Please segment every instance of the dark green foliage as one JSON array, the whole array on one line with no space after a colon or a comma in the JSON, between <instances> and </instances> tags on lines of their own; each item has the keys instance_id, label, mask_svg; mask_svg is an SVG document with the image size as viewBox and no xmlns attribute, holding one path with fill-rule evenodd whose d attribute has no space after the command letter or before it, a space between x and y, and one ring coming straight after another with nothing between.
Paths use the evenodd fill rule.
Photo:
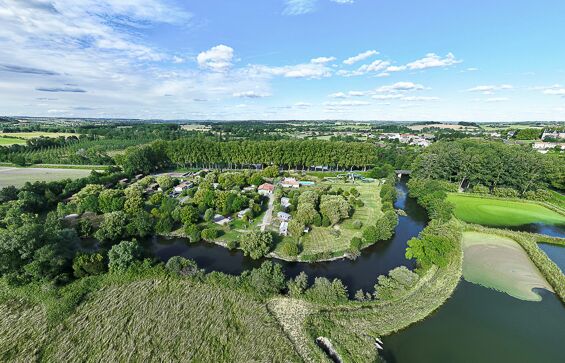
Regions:
<instances>
[{"instance_id":1,"label":"dark green foliage","mask_svg":"<svg viewBox=\"0 0 565 363\"><path fill-rule=\"evenodd\" d=\"M91 275L98 275L106 272L106 264L104 256L102 253L95 252L93 253L81 253L77 254L73 260L72 269L73 267L74 275L75 277L79 278Z\"/></svg>"},{"instance_id":2,"label":"dark green foliage","mask_svg":"<svg viewBox=\"0 0 565 363\"><path fill-rule=\"evenodd\" d=\"M260 295L266 297L280 293L285 287L285 277L280 264L277 264L270 261L266 261L261 264L261 267L250 271L243 272L240 278L248 289Z\"/></svg>"},{"instance_id":3,"label":"dark green foliage","mask_svg":"<svg viewBox=\"0 0 565 363\"><path fill-rule=\"evenodd\" d=\"M261 258L270 252L272 246L273 240L271 233L267 232L255 231L255 230L244 236L241 240L239 244L245 255L255 259Z\"/></svg>"},{"instance_id":4,"label":"dark green foliage","mask_svg":"<svg viewBox=\"0 0 565 363\"><path fill-rule=\"evenodd\" d=\"M141 259L143 252L143 250L136 240L130 241L123 241L118 244L113 246L108 253L109 263L108 265L110 272L122 272L126 270L133 265L133 264Z\"/></svg>"},{"instance_id":5,"label":"dark green foliage","mask_svg":"<svg viewBox=\"0 0 565 363\"><path fill-rule=\"evenodd\" d=\"M207 228L201 231L201 237L205 240L209 241L213 241L215 239L219 236L219 231L215 228L211 227L213 228Z\"/></svg>"},{"instance_id":6,"label":"dark green foliage","mask_svg":"<svg viewBox=\"0 0 565 363\"><path fill-rule=\"evenodd\" d=\"M195 243L201 241L202 235L201 237L201 232L199 228L196 224L188 224L184 226L184 232L187 237L191 243Z\"/></svg>"},{"instance_id":7,"label":"dark green foliage","mask_svg":"<svg viewBox=\"0 0 565 363\"><path fill-rule=\"evenodd\" d=\"M392 300L405 295L419 280L419 275L416 273L411 271L404 266L400 266L391 270L388 276L382 275L378 277L378 281L375 287L375 298L382 300Z\"/></svg>"},{"instance_id":8,"label":"dark green foliage","mask_svg":"<svg viewBox=\"0 0 565 363\"><path fill-rule=\"evenodd\" d=\"M439 219L447 222L452 217L454 208L452 204L445 200L447 195L446 191L453 191L454 186L450 183L436 180L412 178L408 183L409 192L411 196L416 198L419 204L423 206L427 211L430 218L433 219Z\"/></svg>"},{"instance_id":9,"label":"dark green foliage","mask_svg":"<svg viewBox=\"0 0 565 363\"><path fill-rule=\"evenodd\" d=\"M289 241L291 240L284 242L281 247L281 251L285 256L294 257L298 256L300 252L300 250L299 245L294 241Z\"/></svg>"},{"instance_id":10,"label":"dark green foliage","mask_svg":"<svg viewBox=\"0 0 565 363\"><path fill-rule=\"evenodd\" d=\"M127 217L125 213L120 211L109 213L104 215L104 219L99 228L94 235L98 240L105 241L117 241L125 236L126 232L127 221Z\"/></svg>"},{"instance_id":11,"label":"dark green foliage","mask_svg":"<svg viewBox=\"0 0 565 363\"><path fill-rule=\"evenodd\" d=\"M303 271L301 271L298 276L297 275L294 279L290 279L287 283L288 292L290 296L295 298L300 296L304 293L308 286L308 278L307 274Z\"/></svg>"},{"instance_id":12,"label":"dark green foliage","mask_svg":"<svg viewBox=\"0 0 565 363\"><path fill-rule=\"evenodd\" d=\"M432 220L428 226L418 235L418 238L413 238L408 241L408 247L406 251L406 258L411 259L416 259L419 267L423 269L428 269L431 265L435 265L442 267L446 265L458 242L461 238L461 228L455 222L445 223L438 220Z\"/></svg>"},{"instance_id":13,"label":"dark green foliage","mask_svg":"<svg viewBox=\"0 0 565 363\"><path fill-rule=\"evenodd\" d=\"M309 299L316 302L327 304L338 304L347 302L348 298L347 288L345 286L338 278L331 281L323 277L317 277L315 280L313 285L305 292L305 296Z\"/></svg>"},{"instance_id":14,"label":"dark green foliage","mask_svg":"<svg viewBox=\"0 0 565 363\"><path fill-rule=\"evenodd\" d=\"M165 268L171 273L175 275L182 276L188 276L193 275L199 272L198 266L193 260L189 259L179 256L174 256L169 259L165 265Z\"/></svg>"},{"instance_id":15,"label":"dark green foliage","mask_svg":"<svg viewBox=\"0 0 565 363\"><path fill-rule=\"evenodd\" d=\"M357 237L353 237L350 242L350 250L353 251L360 251L360 248L361 250L363 244L363 240L361 238Z\"/></svg>"}]
</instances>

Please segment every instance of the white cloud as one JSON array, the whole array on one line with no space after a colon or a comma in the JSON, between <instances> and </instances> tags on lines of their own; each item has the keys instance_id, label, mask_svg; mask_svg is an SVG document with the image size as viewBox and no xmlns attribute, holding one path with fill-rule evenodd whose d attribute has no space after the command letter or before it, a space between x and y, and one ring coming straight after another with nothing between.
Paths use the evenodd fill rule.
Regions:
<instances>
[{"instance_id":1,"label":"white cloud","mask_svg":"<svg viewBox=\"0 0 565 363\"><path fill-rule=\"evenodd\" d=\"M315 58L309 63L299 64L295 65L277 66L255 65L249 66L249 71L254 74L270 76L282 76L286 78L295 78L318 79L325 78L331 76L333 72L333 70L327 66L325 62L313 62L319 59Z\"/></svg>"},{"instance_id":2,"label":"white cloud","mask_svg":"<svg viewBox=\"0 0 565 363\"><path fill-rule=\"evenodd\" d=\"M332 2L340 4L353 4L354 2L354 0L331 0Z\"/></svg>"},{"instance_id":3,"label":"white cloud","mask_svg":"<svg viewBox=\"0 0 565 363\"><path fill-rule=\"evenodd\" d=\"M401 100L405 101L416 102L437 101L441 98L436 97L424 96L406 96L401 98Z\"/></svg>"},{"instance_id":4,"label":"white cloud","mask_svg":"<svg viewBox=\"0 0 565 363\"><path fill-rule=\"evenodd\" d=\"M336 107L349 107L366 106L371 104L371 103L363 101L341 101L337 102L328 102L324 103L325 106Z\"/></svg>"},{"instance_id":5,"label":"white cloud","mask_svg":"<svg viewBox=\"0 0 565 363\"><path fill-rule=\"evenodd\" d=\"M486 99L486 102L492 103L501 102L509 101L510 99L506 97L493 97L495 98L490 98Z\"/></svg>"},{"instance_id":6,"label":"white cloud","mask_svg":"<svg viewBox=\"0 0 565 363\"><path fill-rule=\"evenodd\" d=\"M373 99L382 100L399 99L405 97L401 94L387 94L383 95L373 95L372 97Z\"/></svg>"},{"instance_id":7,"label":"white cloud","mask_svg":"<svg viewBox=\"0 0 565 363\"><path fill-rule=\"evenodd\" d=\"M539 89L543 90L543 94L548 95L550 95L565 96L565 86L562 86L558 84L555 84L555 85L547 87L540 87L536 88Z\"/></svg>"},{"instance_id":8,"label":"white cloud","mask_svg":"<svg viewBox=\"0 0 565 363\"><path fill-rule=\"evenodd\" d=\"M380 53L375 50L368 50L366 51L358 54L343 61L344 64L351 65L360 61L368 58L375 55L376 55Z\"/></svg>"},{"instance_id":9,"label":"white cloud","mask_svg":"<svg viewBox=\"0 0 565 363\"><path fill-rule=\"evenodd\" d=\"M231 47L221 44L220 44L198 54L197 61L200 67L204 69L209 69L213 71L220 72L224 72L228 70L232 65L233 55L234 51Z\"/></svg>"},{"instance_id":10,"label":"white cloud","mask_svg":"<svg viewBox=\"0 0 565 363\"><path fill-rule=\"evenodd\" d=\"M407 91L420 90L424 89L424 85L418 84L411 82L398 82L391 85L382 86L375 90L378 93L386 93L403 91Z\"/></svg>"},{"instance_id":11,"label":"white cloud","mask_svg":"<svg viewBox=\"0 0 565 363\"><path fill-rule=\"evenodd\" d=\"M294 107L297 108L302 109L309 108L313 105L311 103L303 102L298 102L294 104Z\"/></svg>"},{"instance_id":12,"label":"white cloud","mask_svg":"<svg viewBox=\"0 0 565 363\"><path fill-rule=\"evenodd\" d=\"M366 92L358 91L349 91L348 94L350 96L357 97L361 97L366 95Z\"/></svg>"},{"instance_id":13,"label":"white cloud","mask_svg":"<svg viewBox=\"0 0 565 363\"><path fill-rule=\"evenodd\" d=\"M335 98L347 98L347 95L343 92L336 92L338 93L333 93L328 96L328 97Z\"/></svg>"},{"instance_id":14,"label":"white cloud","mask_svg":"<svg viewBox=\"0 0 565 363\"><path fill-rule=\"evenodd\" d=\"M381 60L376 60L371 63L360 66L357 70L351 71L341 69L336 73L341 76L348 77L365 75L365 74L373 72L378 72L382 71L387 68L390 64L390 62Z\"/></svg>"},{"instance_id":15,"label":"white cloud","mask_svg":"<svg viewBox=\"0 0 565 363\"><path fill-rule=\"evenodd\" d=\"M306 14L314 11L316 7L317 0L286 0L285 2L286 4L282 14L293 16Z\"/></svg>"},{"instance_id":16,"label":"white cloud","mask_svg":"<svg viewBox=\"0 0 565 363\"><path fill-rule=\"evenodd\" d=\"M428 53L425 57L409 63L405 65L395 66L389 66L386 70L386 72L399 72L409 70L422 70L432 68L442 68L461 63L462 61L457 59L452 53L448 53L444 58L434 53Z\"/></svg>"},{"instance_id":17,"label":"white cloud","mask_svg":"<svg viewBox=\"0 0 565 363\"><path fill-rule=\"evenodd\" d=\"M270 94L261 92L253 91L243 91L241 92L235 92L231 95L233 95L233 97L242 98L261 98L270 96Z\"/></svg>"},{"instance_id":18,"label":"white cloud","mask_svg":"<svg viewBox=\"0 0 565 363\"><path fill-rule=\"evenodd\" d=\"M319 57L311 60L311 63L316 64L324 64L332 62L336 60L336 58L334 57Z\"/></svg>"},{"instance_id":19,"label":"white cloud","mask_svg":"<svg viewBox=\"0 0 565 363\"><path fill-rule=\"evenodd\" d=\"M479 92L488 95L488 94L492 94L496 91L503 90L508 90L513 89L513 86L508 84L502 84L500 85L482 85L471 88L466 91L471 92Z\"/></svg>"}]
</instances>

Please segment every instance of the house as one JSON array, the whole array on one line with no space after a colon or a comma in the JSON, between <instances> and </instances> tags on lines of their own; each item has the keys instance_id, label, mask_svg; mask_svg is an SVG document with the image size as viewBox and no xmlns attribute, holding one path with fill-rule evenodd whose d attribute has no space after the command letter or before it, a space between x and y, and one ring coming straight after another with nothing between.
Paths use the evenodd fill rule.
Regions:
<instances>
[{"instance_id":1,"label":"house","mask_svg":"<svg viewBox=\"0 0 565 363\"><path fill-rule=\"evenodd\" d=\"M175 193L180 193L185 190L191 188L193 185L193 183L186 181L182 182L173 188Z\"/></svg>"},{"instance_id":2,"label":"house","mask_svg":"<svg viewBox=\"0 0 565 363\"><path fill-rule=\"evenodd\" d=\"M272 194L275 188L273 184L268 183L264 183L258 187L258 193L262 195L268 195Z\"/></svg>"},{"instance_id":3,"label":"house","mask_svg":"<svg viewBox=\"0 0 565 363\"><path fill-rule=\"evenodd\" d=\"M565 139L565 131L550 131L544 130L544 131L542 134L541 139L544 140L547 138L554 139Z\"/></svg>"},{"instance_id":4,"label":"house","mask_svg":"<svg viewBox=\"0 0 565 363\"><path fill-rule=\"evenodd\" d=\"M549 142L535 142L532 147L537 151L544 154L548 152L549 150L557 148L563 150L565 150L565 143Z\"/></svg>"},{"instance_id":5,"label":"house","mask_svg":"<svg viewBox=\"0 0 565 363\"><path fill-rule=\"evenodd\" d=\"M281 206L285 208L285 209L290 207L291 206L290 199L287 197L282 197L281 200Z\"/></svg>"},{"instance_id":6,"label":"house","mask_svg":"<svg viewBox=\"0 0 565 363\"><path fill-rule=\"evenodd\" d=\"M230 217L225 217L219 214L216 214L213 218L213 222L219 225L225 225L231 222L232 218Z\"/></svg>"},{"instance_id":7,"label":"house","mask_svg":"<svg viewBox=\"0 0 565 363\"><path fill-rule=\"evenodd\" d=\"M289 214L281 211L282 212L278 212L277 215L278 219L284 222L288 222L293 217Z\"/></svg>"},{"instance_id":8,"label":"house","mask_svg":"<svg viewBox=\"0 0 565 363\"><path fill-rule=\"evenodd\" d=\"M145 189L145 193L150 194L154 193L155 191L159 189L159 187L158 183L152 183Z\"/></svg>"},{"instance_id":9,"label":"house","mask_svg":"<svg viewBox=\"0 0 565 363\"><path fill-rule=\"evenodd\" d=\"M119 180L119 183L123 185L128 183L129 180L126 178Z\"/></svg>"},{"instance_id":10,"label":"house","mask_svg":"<svg viewBox=\"0 0 565 363\"><path fill-rule=\"evenodd\" d=\"M287 236L288 234L288 222L282 222L279 227L279 234L282 236Z\"/></svg>"},{"instance_id":11,"label":"house","mask_svg":"<svg viewBox=\"0 0 565 363\"><path fill-rule=\"evenodd\" d=\"M246 209L239 211L237 215L239 219L242 219L247 213L251 211L250 208L246 208Z\"/></svg>"},{"instance_id":12,"label":"house","mask_svg":"<svg viewBox=\"0 0 565 363\"><path fill-rule=\"evenodd\" d=\"M285 178L281 181L280 185L284 188L299 188L300 186L300 184L296 179L292 178Z\"/></svg>"}]
</instances>

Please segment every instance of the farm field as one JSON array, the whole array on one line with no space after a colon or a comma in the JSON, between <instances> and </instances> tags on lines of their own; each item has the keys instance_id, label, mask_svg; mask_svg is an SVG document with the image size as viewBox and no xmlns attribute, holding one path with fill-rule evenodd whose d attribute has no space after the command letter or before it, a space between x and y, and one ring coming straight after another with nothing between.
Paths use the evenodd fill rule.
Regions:
<instances>
[{"instance_id":1,"label":"farm field","mask_svg":"<svg viewBox=\"0 0 565 363\"><path fill-rule=\"evenodd\" d=\"M48 182L57 180L68 179L75 179L85 177L89 175L91 171L86 169L66 169L44 168L29 168L7 167L0 167L0 188L12 185L17 187L21 187L27 182L44 181Z\"/></svg>"},{"instance_id":2,"label":"farm field","mask_svg":"<svg viewBox=\"0 0 565 363\"><path fill-rule=\"evenodd\" d=\"M187 280L164 278L147 278L123 284L110 284L92 293L65 319L49 320L49 309L42 305L29 305L14 301L0 304L0 328L3 332L0 342L0 361L28 361L32 357L40 355L40 361L154 361L231 362L301 362L292 344L265 305L254 298L229 289Z\"/></svg>"},{"instance_id":3,"label":"farm field","mask_svg":"<svg viewBox=\"0 0 565 363\"><path fill-rule=\"evenodd\" d=\"M0 146L8 146L18 144L22 145L27 143L26 142L25 140L12 137L8 137L5 136L1 137L0 138Z\"/></svg>"},{"instance_id":4,"label":"farm field","mask_svg":"<svg viewBox=\"0 0 565 363\"><path fill-rule=\"evenodd\" d=\"M327 253L343 251L347 250L350 246L350 242L353 237L361 237L362 229L355 229L352 223L356 220L362 221L363 226L367 226L375 222L381 216L380 191L379 183L373 182L371 183L358 183L354 185L349 183L335 183L331 184L334 189L341 188L345 190L355 187L360 193L359 199L364 202L364 207L357 207L353 215L332 228L328 227L312 227L311 231L302 237L303 255L311 255L321 253ZM339 231L339 236L334 235L333 229Z\"/></svg>"},{"instance_id":5,"label":"farm field","mask_svg":"<svg viewBox=\"0 0 565 363\"><path fill-rule=\"evenodd\" d=\"M0 136L5 136L9 137L18 138L29 139L39 137L47 137L54 138L62 136L66 137L73 136L77 136L79 135L74 133L60 132L47 132L37 131L35 132L24 132L8 133L4 133L0 132Z\"/></svg>"},{"instance_id":6,"label":"farm field","mask_svg":"<svg viewBox=\"0 0 565 363\"><path fill-rule=\"evenodd\" d=\"M565 224L565 215L559 213L549 209L535 202L507 200L480 197L458 194L449 194L447 200L455 205L455 216L460 219L466 222L479 224L489 226L517 226L536 223L544 223L554 225Z\"/></svg>"}]
</instances>

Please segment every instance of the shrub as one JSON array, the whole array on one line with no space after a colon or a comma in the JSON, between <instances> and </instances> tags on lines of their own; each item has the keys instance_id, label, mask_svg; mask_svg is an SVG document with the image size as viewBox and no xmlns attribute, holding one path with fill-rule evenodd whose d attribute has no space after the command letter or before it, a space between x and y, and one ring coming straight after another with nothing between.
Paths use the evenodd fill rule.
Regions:
<instances>
[{"instance_id":1,"label":"shrub","mask_svg":"<svg viewBox=\"0 0 565 363\"><path fill-rule=\"evenodd\" d=\"M235 240L234 240L231 239L226 242L226 247L231 250L233 250L237 248L238 244L239 243Z\"/></svg>"},{"instance_id":2,"label":"shrub","mask_svg":"<svg viewBox=\"0 0 565 363\"><path fill-rule=\"evenodd\" d=\"M363 241L361 238L357 237L353 237L350 242L350 250L353 251L358 251L362 248L363 242Z\"/></svg>"},{"instance_id":3,"label":"shrub","mask_svg":"<svg viewBox=\"0 0 565 363\"><path fill-rule=\"evenodd\" d=\"M191 243L195 243L200 241L202 237L201 238L201 233L199 228L197 225L193 224L188 224L184 226L184 232L187 237Z\"/></svg>"},{"instance_id":4,"label":"shrub","mask_svg":"<svg viewBox=\"0 0 565 363\"><path fill-rule=\"evenodd\" d=\"M78 253L73 260L72 266L74 273L75 277L79 278L91 275L98 275L104 273L106 270L105 260L104 256L100 253Z\"/></svg>"},{"instance_id":5,"label":"shrub","mask_svg":"<svg viewBox=\"0 0 565 363\"><path fill-rule=\"evenodd\" d=\"M481 184L477 184L472 188L471 192L475 194L489 194L490 191L489 188Z\"/></svg>"},{"instance_id":6,"label":"shrub","mask_svg":"<svg viewBox=\"0 0 565 363\"><path fill-rule=\"evenodd\" d=\"M298 256L300 252L300 251L299 247L297 243L293 241L287 241L282 244L281 249L282 253L287 256L294 257Z\"/></svg>"},{"instance_id":7,"label":"shrub","mask_svg":"<svg viewBox=\"0 0 565 363\"><path fill-rule=\"evenodd\" d=\"M136 240L130 241L123 241L118 244L113 246L108 253L109 261L108 267L111 272L118 271L124 271L126 270L142 257L143 250Z\"/></svg>"},{"instance_id":8,"label":"shrub","mask_svg":"<svg viewBox=\"0 0 565 363\"><path fill-rule=\"evenodd\" d=\"M193 275L198 272L198 267L196 263L192 260L179 256L172 256L167 262L165 266L167 270L169 270L172 274L177 275L184 276Z\"/></svg>"},{"instance_id":9,"label":"shrub","mask_svg":"<svg viewBox=\"0 0 565 363\"><path fill-rule=\"evenodd\" d=\"M419 275L404 266L395 268L389 272L389 276L382 275L378 277L377 283L375 286L375 298L382 300L392 300L402 296L408 292L419 280Z\"/></svg>"},{"instance_id":10,"label":"shrub","mask_svg":"<svg viewBox=\"0 0 565 363\"><path fill-rule=\"evenodd\" d=\"M211 241L217 238L219 234L218 230L214 228L207 228L203 230L202 229L201 236L202 238L208 241Z\"/></svg>"},{"instance_id":11,"label":"shrub","mask_svg":"<svg viewBox=\"0 0 565 363\"><path fill-rule=\"evenodd\" d=\"M266 255L270 251L273 241L271 233L267 232L253 231L248 234L242 237L242 240L240 242L240 246L244 252L245 256L249 256L253 259L257 259L262 257Z\"/></svg>"},{"instance_id":12,"label":"shrub","mask_svg":"<svg viewBox=\"0 0 565 363\"><path fill-rule=\"evenodd\" d=\"M303 294L306 289L308 286L308 278L307 274L303 271L301 271L300 274L293 279L290 279L287 284L288 291L290 296L293 297L298 297Z\"/></svg>"},{"instance_id":13,"label":"shrub","mask_svg":"<svg viewBox=\"0 0 565 363\"><path fill-rule=\"evenodd\" d=\"M361 229L363 225L362 221L358 220L354 220L356 221L353 221L353 228L357 229Z\"/></svg>"},{"instance_id":14,"label":"shrub","mask_svg":"<svg viewBox=\"0 0 565 363\"><path fill-rule=\"evenodd\" d=\"M347 303L348 297L347 289L340 279L335 279L331 281L323 277L319 277L315 279L314 284L307 290L305 294L307 298L313 301L328 304Z\"/></svg>"},{"instance_id":15,"label":"shrub","mask_svg":"<svg viewBox=\"0 0 565 363\"><path fill-rule=\"evenodd\" d=\"M498 197L507 198L516 198L518 197L518 193L515 189L502 187L500 188L496 188L493 190L493 194Z\"/></svg>"}]
</instances>

